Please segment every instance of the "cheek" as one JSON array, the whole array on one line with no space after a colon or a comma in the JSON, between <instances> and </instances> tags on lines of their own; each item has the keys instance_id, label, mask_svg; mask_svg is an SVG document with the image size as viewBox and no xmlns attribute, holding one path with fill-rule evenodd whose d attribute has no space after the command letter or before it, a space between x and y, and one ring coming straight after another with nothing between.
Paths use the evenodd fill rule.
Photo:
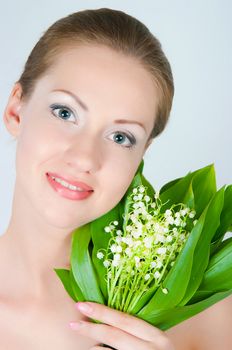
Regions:
<instances>
[{"instance_id":1,"label":"cheek","mask_svg":"<svg viewBox=\"0 0 232 350\"><path fill-rule=\"evenodd\" d=\"M25 177L25 173L29 176L33 171L33 177L32 175L31 180L38 178L38 167L47 161L54 156L54 152L57 151L59 152L59 145L58 141L59 139L55 133L49 125L45 124L38 118L33 117L30 121L28 119L24 124L18 139L17 145L16 160L16 167L18 175Z\"/></svg>"},{"instance_id":2,"label":"cheek","mask_svg":"<svg viewBox=\"0 0 232 350\"><path fill-rule=\"evenodd\" d=\"M106 197L104 201L108 204L103 204L105 207L110 205L112 209L123 197L132 181L138 167L140 163L141 159L138 155L134 157L127 157L123 162L123 159L118 160L111 164L111 167L107 171L104 176L104 180L103 189Z\"/></svg>"}]
</instances>

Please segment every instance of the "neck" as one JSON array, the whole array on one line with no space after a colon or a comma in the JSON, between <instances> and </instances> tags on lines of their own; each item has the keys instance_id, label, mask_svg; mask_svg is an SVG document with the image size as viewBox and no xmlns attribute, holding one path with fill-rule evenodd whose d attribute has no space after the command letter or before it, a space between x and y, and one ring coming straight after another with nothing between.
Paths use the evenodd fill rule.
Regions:
<instances>
[{"instance_id":1,"label":"neck","mask_svg":"<svg viewBox=\"0 0 232 350\"><path fill-rule=\"evenodd\" d=\"M63 291L63 287L56 274L53 268L70 268L71 238L72 231L76 228L70 229L58 227L50 224L33 208L26 205L14 197L12 214L8 228L1 238L0 251L0 259L1 265L5 274L5 278L11 274L9 291L17 287L17 294L28 295L38 298L45 296L49 293L49 289L52 291L57 288ZM25 206L27 209L25 212Z\"/></svg>"}]
</instances>

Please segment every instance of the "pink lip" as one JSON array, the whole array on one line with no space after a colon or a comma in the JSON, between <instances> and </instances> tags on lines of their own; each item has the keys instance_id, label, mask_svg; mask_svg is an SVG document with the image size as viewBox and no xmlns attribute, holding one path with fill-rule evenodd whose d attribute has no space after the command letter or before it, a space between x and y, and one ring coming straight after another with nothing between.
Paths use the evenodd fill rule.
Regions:
<instances>
[{"instance_id":1,"label":"pink lip","mask_svg":"<svg viewBox=\"0 0 232 350\"><path fill-rule=\"evenodd\" d=\"M47 173L47 175L59 178L67 182L72 185L79 187L84 190L87 191L93 191L93 188L82 182L72 180L71 178L60 176L61 175L54 173L49 173L51 172Z\"/></svg>"},{"instance_id":2,"label":"pink lip","mask_svg":"<svg viewBox=\"0 0 232 350\"><path fill-rule=\"evenodd\" d=\"M55 191L60 195L65 198L72 200L81 200L85 199L91 195L94 191L92 190L85 190L83 187L82 183L77 182L73 181L70 181L62 177L62 179L63 179L76 186L83 188L83 191L79 191L71 190L68 188L66 188L59 183L57 181L53 180L51 176L59 177L60 178L61 177L56 174L50 173L46 173L47 178L49 183L53 189ZM89 189L90 187L85 184L84 184L86 188L86 185Z\"/></svg>"}]
</instances>

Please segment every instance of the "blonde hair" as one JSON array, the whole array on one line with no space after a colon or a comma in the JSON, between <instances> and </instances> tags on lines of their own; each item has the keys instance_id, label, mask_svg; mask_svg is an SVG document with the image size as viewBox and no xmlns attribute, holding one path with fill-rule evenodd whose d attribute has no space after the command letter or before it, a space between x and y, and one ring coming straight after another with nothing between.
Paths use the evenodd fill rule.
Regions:
<instances>
[{"instance_id":1,"label":"blonde hair","mask_svg":"<svg viewBox=\"0 0 232 350\"><path fill-rule=\"evenodd\" d=\"M18 81L21 85L22 89L22 98L25 99L29 98L37 81L52 65L57 57L65 47L77 44L102 44L126 55L136 58L151 74L155 83L158 88L158 107L154 117L154 125L151 133L148 139L153 139L163 131L169 118L174 94L174 86L172 73L170 65L163 51L159 41L142 22L122 11L106 8L90 9L76 12L69 15L58 20L47 29L33 48L25 64L24 69Z\"/></svg>"}]
</instances>

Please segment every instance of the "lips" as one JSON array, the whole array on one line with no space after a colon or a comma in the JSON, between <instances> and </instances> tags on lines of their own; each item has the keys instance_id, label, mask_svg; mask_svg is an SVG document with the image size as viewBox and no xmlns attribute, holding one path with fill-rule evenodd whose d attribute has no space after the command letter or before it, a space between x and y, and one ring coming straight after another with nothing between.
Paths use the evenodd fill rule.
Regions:
<instances>
[{"instance_id":1,"label":"lips","mask_svg":"<svg viewBox=\"0 0 232 350\"><path fill-rule=\"evenodd\" d=\"M65 181L72 185L73 185L80 188L85 191L93 191L93 188L88 185L85 183L78 181L73 180L70 176L65 176L65 177L60 175L56 173L53 173L49 172L45 174L51 177L55 177Z\"/></svg>"},{"instance_id":2,"label":"lips","mask_svg":"<svg viewBox=\"0 0 232 350\"><path fill-rule=\"evenodd\" d=\"M67 199L77 201L86 199L90 197L95 192L91 189L92 188L84 183L78 181L74 181L68 177L61 177L57 174L53 173L46 173L47 180L51 187L58 195ZM82 190L74 190L64 186L60 183L53 179L53 177L57 177L63 179L67 182L76 186L76 183L78 188L80 185ZM85 190L84 191L84 187L89 189Z\"/></svg>"}]
</instances>

